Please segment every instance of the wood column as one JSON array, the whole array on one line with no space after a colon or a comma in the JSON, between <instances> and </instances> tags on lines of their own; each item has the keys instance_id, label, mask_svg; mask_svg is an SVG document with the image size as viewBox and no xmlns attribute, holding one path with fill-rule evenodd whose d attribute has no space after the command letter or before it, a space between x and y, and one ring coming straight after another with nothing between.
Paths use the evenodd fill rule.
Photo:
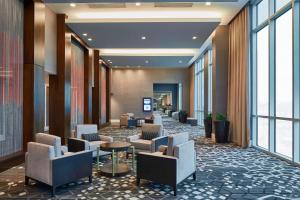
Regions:
<instances>
[{"instance_id":1,"label":"wood column","mask_svg":"<svg viewBox=\"0 0 300 200\"><path fill-rule=\"evenodd\" d=\"M111 113L111 94L110 96L111 92L111 70L108 66L106 69L106 122L109 123L110 123Z\"/></svg>"},{"instance_id":2,"label":"wood column","mask_svg":"<svg viewBox=\"0 0 300 200\"><path fill-rule=\"evenodd\" d=\"M34 140L34 135L39 132L44 132L44 112L45 114L44 105L44 100L45 96L44 92L44 84L45 46L45 6L43 1L31 0L25 0L24 3L24 59L23 98L24 103L23 110L23 148L25 152L27 149L27 143Z\"/></svg>"},{"instance_id":3,"label":"wood column","mask_svg":"<svg viewBox=\"0 0 300 200\"><path fill-rule=\"evenodd\" d=\"M92 122L92 69L94 64L93 55L93 50L87 49L85 49L84 54L84 123L87 124L91 124Z\"/></svg>"},{"instance_id":4,"label":"wood column","mask_svg":"<svg viewBox=\"0 0 300 200\"><path fill-rule=\"evenodd\" d=\"M70 137L71 115L70 110L71 112L71 35L70 31L66 28L65 24L66 14L58 14L57 17L57 75L50 75L49 80L49 130L50 134L56 135L62 138L62 143L65 145L66 139Z\"/></svg>"},{"instance_id":5,"label":"wood column","mask_svg":"<svg viewBox=\"0 0 300 200\"><path fill-rule=\"evenodd\" d=\"M94 82L92 92L92 123L98 125L98 128L100 128L100 89L100 81L99 72L100 68L99 61L99 50L95 50L93 51L94 67Z\"/></svg>"}]
</instances>

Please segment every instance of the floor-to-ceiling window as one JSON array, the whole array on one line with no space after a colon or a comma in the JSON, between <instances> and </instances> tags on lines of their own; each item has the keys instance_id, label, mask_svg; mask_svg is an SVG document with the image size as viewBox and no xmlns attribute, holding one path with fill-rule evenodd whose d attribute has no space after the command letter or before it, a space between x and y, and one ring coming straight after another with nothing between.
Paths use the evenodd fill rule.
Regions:
<instances>
[{"instance_id":1,"label":"floor-to-ceiling window","mask_svg":"<svg viewBox=\"0 0 300 200\"><path fill-rule=\"evenodd\" d=\"M213 65L212 54L212 50L209 50L208 53L208 110L207 108L208 114L212 113L212 75Z\"/></svg>"},{"instance_id":2,"label":"floor-to-ceiling window","mask_svg":"<svg viewBox=\"0 0 300 200\"><path fill-rule=\"evenodd\" d=\"M203 126L204 114L204 57L202 57L196 62L195 63L195 99L194 110L195 116L198 120L198 124L201 126Z\"/></svg>"},{"instance_id":3,"label":"floor-to-ceiling window","mask_svg":"<svg viewBox=\"0 0 300 200\"><path fill-rule=\"evenodd\" d=\"M299 120L299 91L300 85L298 80L300 75L294 72L299 72L299 64L298 59L295 59L295 52L299 52L299 44L294 41L299 41L299 26L295 23L300 19L299 14L300 7L299 2L290 0L257 0L252 6L252 97L252 127L253 145L257 146L278 155L299 163L300 157Z\"/></svg>"}]
</instances>

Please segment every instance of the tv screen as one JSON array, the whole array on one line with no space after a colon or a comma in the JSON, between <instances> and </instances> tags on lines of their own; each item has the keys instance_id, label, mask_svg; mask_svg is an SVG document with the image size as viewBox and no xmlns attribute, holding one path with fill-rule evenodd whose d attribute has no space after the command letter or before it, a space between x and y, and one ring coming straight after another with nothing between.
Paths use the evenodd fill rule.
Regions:
<instances>
[{"instance_id":1,"label":"tv screen","mask_svg":"<svg viewBox=\"0 0 300 200\"><path fill-rule=\"evenodd\" d=\"M152 98L150 98L146 97L148 98L143 98L143 111L146 112L151 112L152 110Z\"/></svg>"}]
</instances>

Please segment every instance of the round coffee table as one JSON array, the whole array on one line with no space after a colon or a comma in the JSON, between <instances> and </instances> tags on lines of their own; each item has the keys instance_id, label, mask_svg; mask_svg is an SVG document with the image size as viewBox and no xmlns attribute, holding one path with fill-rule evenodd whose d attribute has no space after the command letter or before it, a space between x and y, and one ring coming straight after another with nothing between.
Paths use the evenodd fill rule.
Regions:
<instances>
[{"instance_id":1,"label":"round coffee table","mask_svg":"<svg viewBox=\"0 0 300 200\"><path fill-rule=\"evenodd\" d=\"M112 163L108 164L103 165L105 166L100 167L101 174L114 177L115 176L119 176L124 175L130 172L131 170L127 163L119 163L119 159L118 156L119 152L123 152L121 151L127 152L128 150L131 146L131 144L127 142L120 142L116 141L118 142L105 143L100 145L100 149L104 151L107 151L112 152Z\"/></svg>"}]
</instances>

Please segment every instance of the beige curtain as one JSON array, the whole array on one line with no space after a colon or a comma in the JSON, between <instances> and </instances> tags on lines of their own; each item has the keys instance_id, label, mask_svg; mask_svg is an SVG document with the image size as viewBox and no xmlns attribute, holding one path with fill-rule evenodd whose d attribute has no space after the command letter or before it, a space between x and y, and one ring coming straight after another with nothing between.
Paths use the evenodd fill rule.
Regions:
<instances>
[{"instance_id":1,"label":"beige curtain","mask_svg":"<svg viewBox=\"0 0 300 200\"><path fill-rule=\"evenodd\" d=\"M228 77L228 118L231 124L230 129L230 135L231 141L244 148L248 147L250 138L249 135L249 128L248 105L248 45L249 41L248 34L248 20L249 14L248 7L246 7L237 15L229 25L229 54Z\"/></svg>"}]
</instances>

